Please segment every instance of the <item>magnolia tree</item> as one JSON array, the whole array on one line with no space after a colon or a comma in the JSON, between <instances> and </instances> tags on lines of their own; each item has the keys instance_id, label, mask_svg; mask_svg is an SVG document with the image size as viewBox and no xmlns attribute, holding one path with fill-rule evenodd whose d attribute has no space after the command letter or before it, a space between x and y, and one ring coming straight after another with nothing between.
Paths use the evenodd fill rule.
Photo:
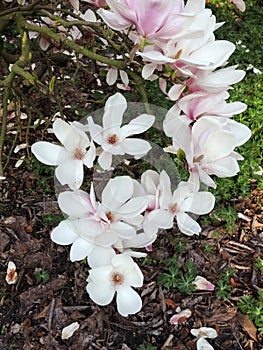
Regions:
<instances>
[{"instance_id":1,"label":"magnolia tree","mask_svg":"<svg viewBox=\"0 0 263 350\"><path fill-rule=\"evenodd\" d=\"M51 239L57 244L70 245L70 260L75 261L87 259L90 269L86 288L91 300L100 305L108 305L116 293L117 311L124 316L138 312L142 306L141 298L134 288L143 287L143 275L134 258L146 257L159 233L176 225L183 234L190 236L199 234L202 230L195 218L213 211L215 200L208 187L216 188L213 176L223 178L235 176L239 170L238 162L243 157L234 150L249 139L251 132L246 126L235 121L231 117L247 109L243 102L227 102L232 84L241 81L245 74L235 66L226 66L229 58L235 50L235 45L228 41L215 39L214 33L223 23L216 23L216 18L205 6L205 0L149 0L145 1L137 0L77 1L71 0L72 13L61 2L53 12L47 7L39 9L36 4L35 15L28 19L25 15L32 6L25 1L17 21L23 37L21 58L10 69L10 74L5 80L2 86L17 74L35 80L34 75L25 69L31 60L30 51L31 43L37 40L43 50L61 51L72 60L83 58L97 62L101 70L106 71L106 82L120 90L137 89L143 103L129 104L121 92L117 92L108 98L103 109L96 113L89 111L81 122L67 122L61 118L55 118L52 131L60 144L42 141L32 144L32 152L40 162L55 167L59 207L66 217L51 233ZM172 166L172 172L162 163L155 167L158 155L148 156L156 146L149 140L145 140L145 132L153 127L166 134L167 144L163 151ZM156 170L145 170L137 180L127 175L112 176L116 164L122 161L129 163L128 159L147 160ZM144 80L159 82L160 91L173 105L168 111L149 105ZM100 194L96 190L96 181L91 181L88 192L83 190L86 170L104 175L109 173L112 177L105 184ZM188 181L178 181L178 174L174 160L176 156L182 158L189 173ZM103 55L97 53L76 42L88 34L94 38ZM243 1L236 4L244 11ZM79 11L88 4L86 12ZM199 276L197 280L204 283L204 279Z\"/></svg>"}]
</instances>

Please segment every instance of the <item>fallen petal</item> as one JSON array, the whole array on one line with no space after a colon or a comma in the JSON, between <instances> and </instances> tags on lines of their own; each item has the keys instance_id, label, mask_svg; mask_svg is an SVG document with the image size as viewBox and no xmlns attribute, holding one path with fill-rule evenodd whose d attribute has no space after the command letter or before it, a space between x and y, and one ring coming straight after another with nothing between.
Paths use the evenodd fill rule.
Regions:
<instances>
[{"instance_id":1,"label":"fallen petal","mask_svg":"<svg viewBox=\"0 0 263 350\"><path fill-rule=\"evenodd\" d=\"M62 329L62 334L61 336L62 340L69 339L73 335L75 331L79 329L80 326L78 322L75 322L67 326Z\"/></svg>"},{"instance_id":2,"label":"fallen petal","mask_svg":"<svg viewBox=\"0 0 263 350\"><path fill-rule=\"evenodd\" d=\"M186 320L190 317L192 313L191 310L187 309L180 311L179 313L172 316L169 322L174 325L182 324L186 322Z\"/></svg>"},{"instance_id":3,"label":"fallen petal","mask_svg":"<svg viewBox=\"0 0 263 350\"><path fill-rule=\"evenodd\" d=\"M11 285L11 284L15 284L17 281L18 275L16 271L16 265L11 261L9 261L7 271L6 278L6 282Z\"/></svg>"}]
</instances>

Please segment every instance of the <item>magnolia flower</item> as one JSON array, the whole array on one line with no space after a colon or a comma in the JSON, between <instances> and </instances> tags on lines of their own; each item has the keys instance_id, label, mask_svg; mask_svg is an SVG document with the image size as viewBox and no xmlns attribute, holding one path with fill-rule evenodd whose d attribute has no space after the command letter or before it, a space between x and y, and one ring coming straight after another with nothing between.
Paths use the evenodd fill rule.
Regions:
<instances>
[{"instance_id":1,"label":"magnolia flower","mask_svg":"<svg viewBox=\"0 0 263 350\"><path fill-rule=\"evenodd\" d=\"M215 287L215 285L210 282L205 278L201 276L196 276L195 280L192 282L196 287L197 290L200 290L213 291Z\"/></svg>"},{"instance_id":2,"label":"magnolia flower","mask_svg":"<svg viewBox=\"0 0 263 350\"><path fill-rule=\"evenodd\" d=\"M141 310L142 302L140 296L131 287L141 287L143 284L143 275L138 266L129 255L125 254L125 253L117 255L112 251L108 251L108 254L103 256L102 261L100 255L97 255L97 260L92 262L88 278L87 291L91 299L96 303L100 305L105 305L110 304L116 291L117 295L116 299L117 303L117 310L121 315L126 317L130 314L133 314Z\"/></svg>"},{"instance_id":3,"label":"magnolia flower","mask_svg":"<svg viewBox=\"0 0 263 350\"><path fill-rule=\"evenodd\" d=\"M7 271L6 278L6 282L11 285L11 284L15 284L17 281L18 275L16 269L16 265L11 261L9 261Z\"/></svg>"},{"instance_id":4,"label":"magnolia flower","mask_svg":"<svg viewBox=\"0 0 263 350\"><path fill-rule=\"evenodd\" d=\"M174 108L175 113L169 111L164 122L164 130L167 136L173 136L173 146L165 149L166 151L175 153L180 149L184 151L190 174L189 181L197 191L199 188L199 181L209 186L215 188L216 186L210 175L214 174L219 177L230 177L235 175L239 172L239 167L237 161L243 159L238 153L234 152L235 147L239 146L246 142L251 137L251 132L248 127L229 118L225 117L216 118L212 117L202 117L196 121L192 127L189 124L189 118L177 118L178 109Z\"/></svg>"},{"instance_id":5,"label":"magnolia flower","mask_svg":"<svg viewBox=\"0 0 263 350\"><path fill-rule=\"evenodd\" d=\"M213 350L214 348L209 344L205 338L209 338L212 339L216 338L218 334L217 333L215 329L208 327L202 327L198 329L191 329L191 334L198 338L196 345L197 346L197 350Z\"/></svg>"},{"instance_id":6,"label":"magnolia flower","mask_svg":"<svg viewBox=\"0 0 263 350\"><path fill-rule=\"evenodd\" d=\"M49 165L57 166L55 172L56 177L62 185L68 184L71 189L77 189L82 185L83 179L83 164L89 168L93 167L93 162L95 158L95 147L92 141L91 142L85 132L84 132L74 124L69 124L60 119L56 119L53 125L53 130L55 135L62 144L61 146L42 141L34 143L31 148L32 152L40 162Z\"/></svg>"},{"instance_id":7,"label":"magnolia flower","mask_svg":"<svg viewBox=\"0 0 263 350\"><path fill-rule=\"evenodd\" d=\"M139 158L147 154L151 147L147 141L136 138L129 138L129 136L142 133L151 127L155 119L153 115L143 114L132 120L128 124L121 127L124 113L127 107L127 103L123 95L119 93L117 93L108 99L105 105L103 118L102 119L103 126L95 124L92 117L88 117L88 121L90 133L93 140L103 148L98 160L99 165L105 170L110 169L112 161L112 155L124 155L125 153L132 155L136 158Z\"/></svg>"},{"instance_id":8,"label":"magnolia flower","mask_svg":"<svg viewBox=\"0 0 263 350\"><path fill-rule=\"evenodd\" d=\"M78 330L80 326L78 322L74 322L67 326L62 329L61 339L63 340L68 339L71 337L72 337L76 330Z\"/></svg>"},{"instance_id":9,"label":"magnolia flower","mask_svg":"<svg viewBox=\"0 0 263 350\"><path fill-rule=\"evenodd\" d=\"M102 202L96 201L93 185L91 185L90 195L80 190L73 192L66 191L60 194L58 198L58 202L61 209L64 213L68 215L68 219L61 222L51 233L51 239L56 243L63 245L73 244L70 251L70 257L71 261L81 260L93 252L96 247L104 247L108 248L112 246L128 247L128 242L136 236L137 226L141 225L143 218L141 214L145 209L147 205L147 201L144 191L138 182L127 176L120 176L110 180L105 187L102 193Z\"/></svg>"},{"instance_id":10,"label":"magnolia flower","mask_svg":"<svg viewBox=\"0 0 263 350\"><path fill-rule=\"evenodd\" d=\"M230 96L226 91L221 93L214 94L200 93L195 93L189 94L183 97L178 100L178 106L182 111L191 121L196 120L204 116L223 116L230 117L233 115L241 113L246 110L247 106L243 102L238 102L227 103L225 100Z\"/></svg>"},{"instance_id":11,"label":"magnolia flower","mask_svg":"<svg viewBox=\"0 0 263 350\"><path fill-rule=\"evenodd\" d=\"M191 15L184 15L184 5L183 1L165 0L161 0L157 1L153 0L149 0L142 2L139 0L130 1L122 0L107 0L107 3L112 11L100 9L97 12L102 18L107 25L116 30L123 30L127 29L132 25L134 25L138 34L143 37L147 37L147 41L151 41L155 39L162 40L171 38L186 32L192 21ZM198 7L196 6L197 11L203 9L203 3L199 1ZM194 9L189 6L189 12Z\"/></svg>"},{"instance_id":12,"label":"magnolia flower","mask_svg":"<svg viewBox=\"0 0 263 350\"><path fill-rule=\"evenodd\" d=\"M166 172L162 171L160 175L159 191L159 209L156 209L150 212L147 217L147 224L145 228L148 232L150 224L151 230L160 228L165 229L172 228L174 219L176 219L180 231L188 235L198 234L201 232L201 228L195 220L188 215L188 213L192 213L200 215L209 213L213 209L215 200L214 196L208 192L192 192L189 183L184 182L180 182L176 190L172 193L171 188L170 179Z\"/></svg>"}]
</instances>

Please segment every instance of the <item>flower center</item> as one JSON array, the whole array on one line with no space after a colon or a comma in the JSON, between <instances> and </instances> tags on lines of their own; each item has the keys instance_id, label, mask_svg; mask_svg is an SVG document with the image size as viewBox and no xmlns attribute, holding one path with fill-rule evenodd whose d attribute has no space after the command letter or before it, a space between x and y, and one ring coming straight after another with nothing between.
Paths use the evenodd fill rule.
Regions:
<instances>
[{"instance_id":1,"label":"flower center","mask_svg":"<svg viewBox=\"0 0 263 350\"><path fill-rule=\"evenodd\" d=\"M85 153L81 151L81 150L77 148L74 152L73 154L73 158L78 160L82 160L84 157Z\"/></svg>"},{"instance_id":2,"label":"flower center","mask_svg":"<svg viewBox=\"0 0 263 350\"><path fill-rule=\"evenodd\" d=\"M115 285L121 285L124 281L124 276L122 274L118 273L114 273L112 276L112 281L114 284Z\"/></svg>"},{"instance_id":3,"label":"flower center","mask_svg":"<svg viewBox=\"0 0 263 350\"><path fill-rule=\"evenodd\" d=\"M113 145L116 144L118 139L117 140L117 136L118 135L114 134L110 136L109 136L107 140L108 143Z\"/></svg>"},{"instance_id":4,"label":"flower center","mask_svg":"<svg viewBox=\"0 0 263 350\"><path fill-rule=\"evenodd\" d=\"M173 214L176 214L178 210L178 206L177 203L173 203L175 204L171 204L169 207L169 211Z\"/></svg>"},{"instance_id":5,"label":"flower center","mask_svg":"<svg viewBox=\"0 0 263 350\"><path fill-rule=\"evenodd\" d=\"M114 218L114 216L111 212L107 212L106 215L109 221L112 222L113 222Z\"/></svg>"}]
</instances>

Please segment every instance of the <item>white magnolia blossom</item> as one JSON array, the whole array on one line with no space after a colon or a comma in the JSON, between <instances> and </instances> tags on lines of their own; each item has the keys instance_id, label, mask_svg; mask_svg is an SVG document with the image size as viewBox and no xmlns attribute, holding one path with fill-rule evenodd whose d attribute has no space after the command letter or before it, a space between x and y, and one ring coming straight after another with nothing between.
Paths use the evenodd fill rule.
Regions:
<instances>
[{"instance_id":1,"label":"white magnolia blossom","mask_svg":"<svg viewBox=\"0 0 263 350\"><path fill-rule=\"evenodd\" d=\"M81 260L89 255L97 247L104 247L108 248L112 246L124 249L124 248L130 248L128 241L136 237L137 227L141 225L143 218L141 214L145 209L147 205L147 199L144 191L141 185L136 181L127 176L121 176L111 179L107 184L102 193L102 198L101 202L96 200L93 186L91 186L90 194L80 190L72 192L68 191L61 193L58 198L58 202L61 209L64 213L68 215L68 219L61 222L51 233L51 239L58 244L67 245L72 244L70 252L70 258L72 261Z\"/></svg>"},{"instance_id":2,"label":"white magnolia blossom","mask_svg":"<svg viewBox=\"0 0 263 350\"><path fill-rule=\"evenodd\" d=\"M92 141L90 141L86 133L74 124L70 124L60 119L56 119L53 125L53 130L56 137L61 142L62 146L53 144L45 141L42 141L34 143L31 148L32 152L39 161L48 165L56 166L55 173L57 180L63 185L68 185L72 189L78 189L82 185L83 179L83 167L84 165L91 169L96 155L95 147Z\"/></svg>"},{"instance_id":3,"label":"white magnolia blossom","mask_svg":"<svg viewBox=\"0 0 263 350\"><path fill-rule=\"evenodd\" d=\"M170 179L166 172L162 171L159 178L159 183L156 189L156 198L158 198L157 203L155 199L153 210L150 211L146 217L144 225L144 230L147 232L153 232L152 234L157 232L159 228L164 229L168 229L173 227L174 218L176 220L179 230L185 234L189 235L198 234L202 231L200 225L187 213L192 213L200 215L209 213L214 208L215 198L211 193L203 191L204 192L193 192L188 182L180 182L176 190L172 193ZM156 175L152 182L156 184ZM151 198L151 203L153 203L153 198Z\"/></svg>"},{"instance_id":4,"label":"white magnolia blossom","mask_svg":"<svg viewBox=\"0 0 263 350\"><path fill-rule=\"evenodd\" d=\"M105 170L110 169L112 162L112 155L121 155L128 154L134 156L135 158L139 158L147 154L151 147L148 141L137 138L129 138L130 136L142 133L149 129L154 124L155 117L147 114L143 114L130 121L129 123L121 127L124 112L127 108L127 104L126 100L122 94L117 93L108 99L105 105L102 121L103 126L95 124L92 117L88 117L89 130L92 138L96 143L102 147L102 151L98 159L99 165Z\"/></svg>"},{"instance_id":5,"label":"white magnolia blossom","mask_svg":"<svg viewBox=\"0 0 263 350\"><path fill-rule=\"evenodd\" d=\"M142 301L138 293L134 291L132 287L137 288L143 286L143 275L138 266L128 254L124 253L117 255L113 250L109 250L108 253L103 255L103 260L99 254L90 264L92 269L89 272L87 291L91 299L96 303L100 305L106 305L110 303L117 292L116 300L118 312L125 317L131 314L137 313L142 308Z\"/></svg>"},{"instance_id":6,"label":"white magnolia blossom","mask_svg":"<svg viewBox=\"0 0 263 350\"><path fill-rule=\"evenodd\" d=\"M211 187L215 188L216 186L210 175L215 175L222 178L236 175L240 169L237 160L244 159L233 150L247 141L251 135L250 129L244 125L226 117L214 118L216 117L202 117L195 122L193 126L189 125L191 120L187 116L180 118L176 118L178 110L168 113L164 123L164 130L167 135L173 137L173 146L164 149L169 152L176 153L180 149L184 151L190 173L189 181L195 189L199 190L199 183L201 182Z\"/></svg>"}]
</instances>

